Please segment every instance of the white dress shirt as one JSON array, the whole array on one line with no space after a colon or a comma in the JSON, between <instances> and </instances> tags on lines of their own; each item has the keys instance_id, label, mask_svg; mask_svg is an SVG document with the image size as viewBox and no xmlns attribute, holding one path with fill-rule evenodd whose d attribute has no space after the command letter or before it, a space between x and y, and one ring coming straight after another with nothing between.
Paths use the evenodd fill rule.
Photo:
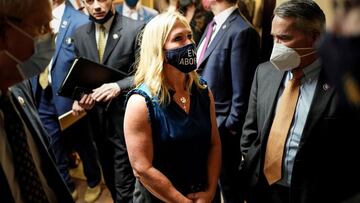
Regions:
<instances>
[{"instance_id":1,"label":"white dress shirt","mask_svg":"<svg viewBox=\"0 0 360 203\"><path fill-rule=\"evenodd\" d=\"M125 1L124 0L123 7L123 13L122 15L126 17L130 18L134 20L138 20L139 16L138 14L138 10L140 7L139 1L135 7L136 8L131 8L127 5Z\"/></svg>"},{"instance_id":2,"label":"white dress shirt","mask_svg":"<svg viewBox=\"0 0 360 203\"><path fill-rule=\"evenodd\" d=\"M111 26L114 18L114 16L112 16L107 22L102 25L105 27L105 46L106 48L106 44L108 37L110 29ZM96 38L96 43L98 44L99 37L101 30L100 28L101 24L95 23L95 28L96 28L95 32Z\"/></svg>"},{"instance_id":3,"label":"white dress shirt","mask_svg":"<svg viewBox=\"0 0 360 203\"><path fill-rule=\"evenodd\" d=\"M50 22L50 26L54 34L57 36L57 35L59 31L61 23L61 20L65 10L65 2L62 3L62 4L52 10L52 19ZM49 66L49 71L48 80L50 84L51 82L51 71L53 63L53 57L50 62L48 68ZM57 37L55 37L55 44L56 42Z\"/></svg>"}]
</instances>

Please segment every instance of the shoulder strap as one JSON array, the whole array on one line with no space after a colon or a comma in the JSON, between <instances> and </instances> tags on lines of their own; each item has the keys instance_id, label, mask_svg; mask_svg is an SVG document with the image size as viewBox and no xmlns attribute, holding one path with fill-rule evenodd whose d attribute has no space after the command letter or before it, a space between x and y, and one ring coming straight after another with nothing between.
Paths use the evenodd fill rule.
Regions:
<instances>
[{"instance_id":1,"label":"shoulder strap","mask_svg":"<svg viewBox=\"0 0 360 203\"><path fill-rule=\"evenodd\" d=\"M154 118L154 104L158 103L156 97L152 97L151 94L151 93L148 88L144 83L137 88L130 90L126 97L125 104L126 105L130 96L134 94L138 94L144 97L145 99L146 104L148 109L148 116L149 120L153 120Z\"/></svg>"}]
</instances>

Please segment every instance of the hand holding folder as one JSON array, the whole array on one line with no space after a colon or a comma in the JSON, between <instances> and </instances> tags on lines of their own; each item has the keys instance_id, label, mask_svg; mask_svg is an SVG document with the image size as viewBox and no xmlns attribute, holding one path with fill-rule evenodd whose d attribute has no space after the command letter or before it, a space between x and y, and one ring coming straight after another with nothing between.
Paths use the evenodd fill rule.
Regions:
<instances>
[{"instance_id":1,"label":"hand holding folder","mask_svg":"<svg viewBox=\"0 0 360 203\"><path fill-rule=\"evenodd\" d=\"M100 86L105 83L115 82L119 80L123 79L129 75L123 72L89 60L81 57L76 59L75 60L70 69L61 86L58 91L58 95L70 98L74 100L80 100L83 94L88 94L92 93L92 90Z\"/></svg>"},{"instance_id":2,"label":"hand holding folder","mask_svg":"<svg viewBox=\"0 0 360 203\"><path fill-rule=\"evenodd\" d=\"M61 130L63 131L76 122L82 118L87 114L86 111L81 112L80 114L76 116L74 115L72 109L64 114L58 117L60 125Z\"/></svg>"}]
</instances>

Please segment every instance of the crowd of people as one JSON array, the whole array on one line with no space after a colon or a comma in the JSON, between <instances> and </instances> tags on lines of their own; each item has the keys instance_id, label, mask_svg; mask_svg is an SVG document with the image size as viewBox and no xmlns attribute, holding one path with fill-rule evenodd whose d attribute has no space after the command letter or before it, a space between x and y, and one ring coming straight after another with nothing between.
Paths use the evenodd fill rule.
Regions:
<instances>
[{"instance_id":1,"label":"crowd of people","mask_svg":"<svg viewBox=\"0 0 360 203\"><path fill-rule=\"evenodd\" d=\"M273 42L270 58L263 62L264 52L261 40L270 37L259 33L242 13L237 0L189 0L169 1L169 8L158 11L143 5L137 0L126 0L120 5L114 5L113 0L83 0L79 1L57 0L0 0L0 201L8 203L71 203L77 201L78 193L69 171L70 163L69 154L74 150L80 155L87 184L84 198L85 202L94 202L102 193L102 177L115 203L155 203L159 202L180 203L305 203L320 202L351 203L360 202L360 166L356 162L360 149L359 127L360 119L360 77L358 57L360 48L360 0L331 0L335 18L327 29L325 14L316 2L311 0L292 0L281 3L274 9L271 27ZM57 93L73 62L79 56L125 73L128 76L114 82L107 81L76 99L59 96ZM58 118L70 113L74 117L86 115L64 130Z\"/></svg>"}]
</instances>

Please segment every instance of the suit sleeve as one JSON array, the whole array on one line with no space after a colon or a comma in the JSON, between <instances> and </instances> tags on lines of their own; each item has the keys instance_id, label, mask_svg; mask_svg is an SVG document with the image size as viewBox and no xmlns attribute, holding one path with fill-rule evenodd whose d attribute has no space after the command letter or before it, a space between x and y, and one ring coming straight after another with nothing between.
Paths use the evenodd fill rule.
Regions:
<instances>
[{"instance_id":1,"label":"suit sleeve","mask_svg":"<svg viewBox=\"0 0 360 203\"><path fill-rule=\"evenodd\" d=\"M73 33L74 46L74 50L75 58L80 56L79 50L78 46L79 48L79 41L78 34L79 36L78 29L76 29L74 35Z\"/></svg>"},{"instance_id":2,"label":"suit sleeve","mask_svg":"<svg viewBox=\"0 0 360 203\"><path fill-rule=\"evenodd\" d=\"M140 49L142 33L145 26L144 24L141 24L135 33L136 33L136 37L134 41L133 47L134 53L134 61L130 68L130 73L134 73L137 65L138 60L139 62ZM130 76L125 78L121 80L117 81L118 86L122 89L129 89L134 83L133 84L134 76L132 75Z\"/></svg>"},{"instance_id":3,"label":"suit sleeve","mask_svg":"<svg viewBox=\"0 0 360 203\"><path fill-rule=\"evenodd\" d=\"M225 125L227 129L234 131L238 134L241 134L241 130L243 125L247 109L248 103L249 94L251 86L252 79L257 65L258 65L259 46L259 37L256 31L251 27L249 27L236 35L233 41L233 45L231 51L230 63L231 67L232 95L232 99L230 113L226 120Z\"/></svg>"}]
</instances>

